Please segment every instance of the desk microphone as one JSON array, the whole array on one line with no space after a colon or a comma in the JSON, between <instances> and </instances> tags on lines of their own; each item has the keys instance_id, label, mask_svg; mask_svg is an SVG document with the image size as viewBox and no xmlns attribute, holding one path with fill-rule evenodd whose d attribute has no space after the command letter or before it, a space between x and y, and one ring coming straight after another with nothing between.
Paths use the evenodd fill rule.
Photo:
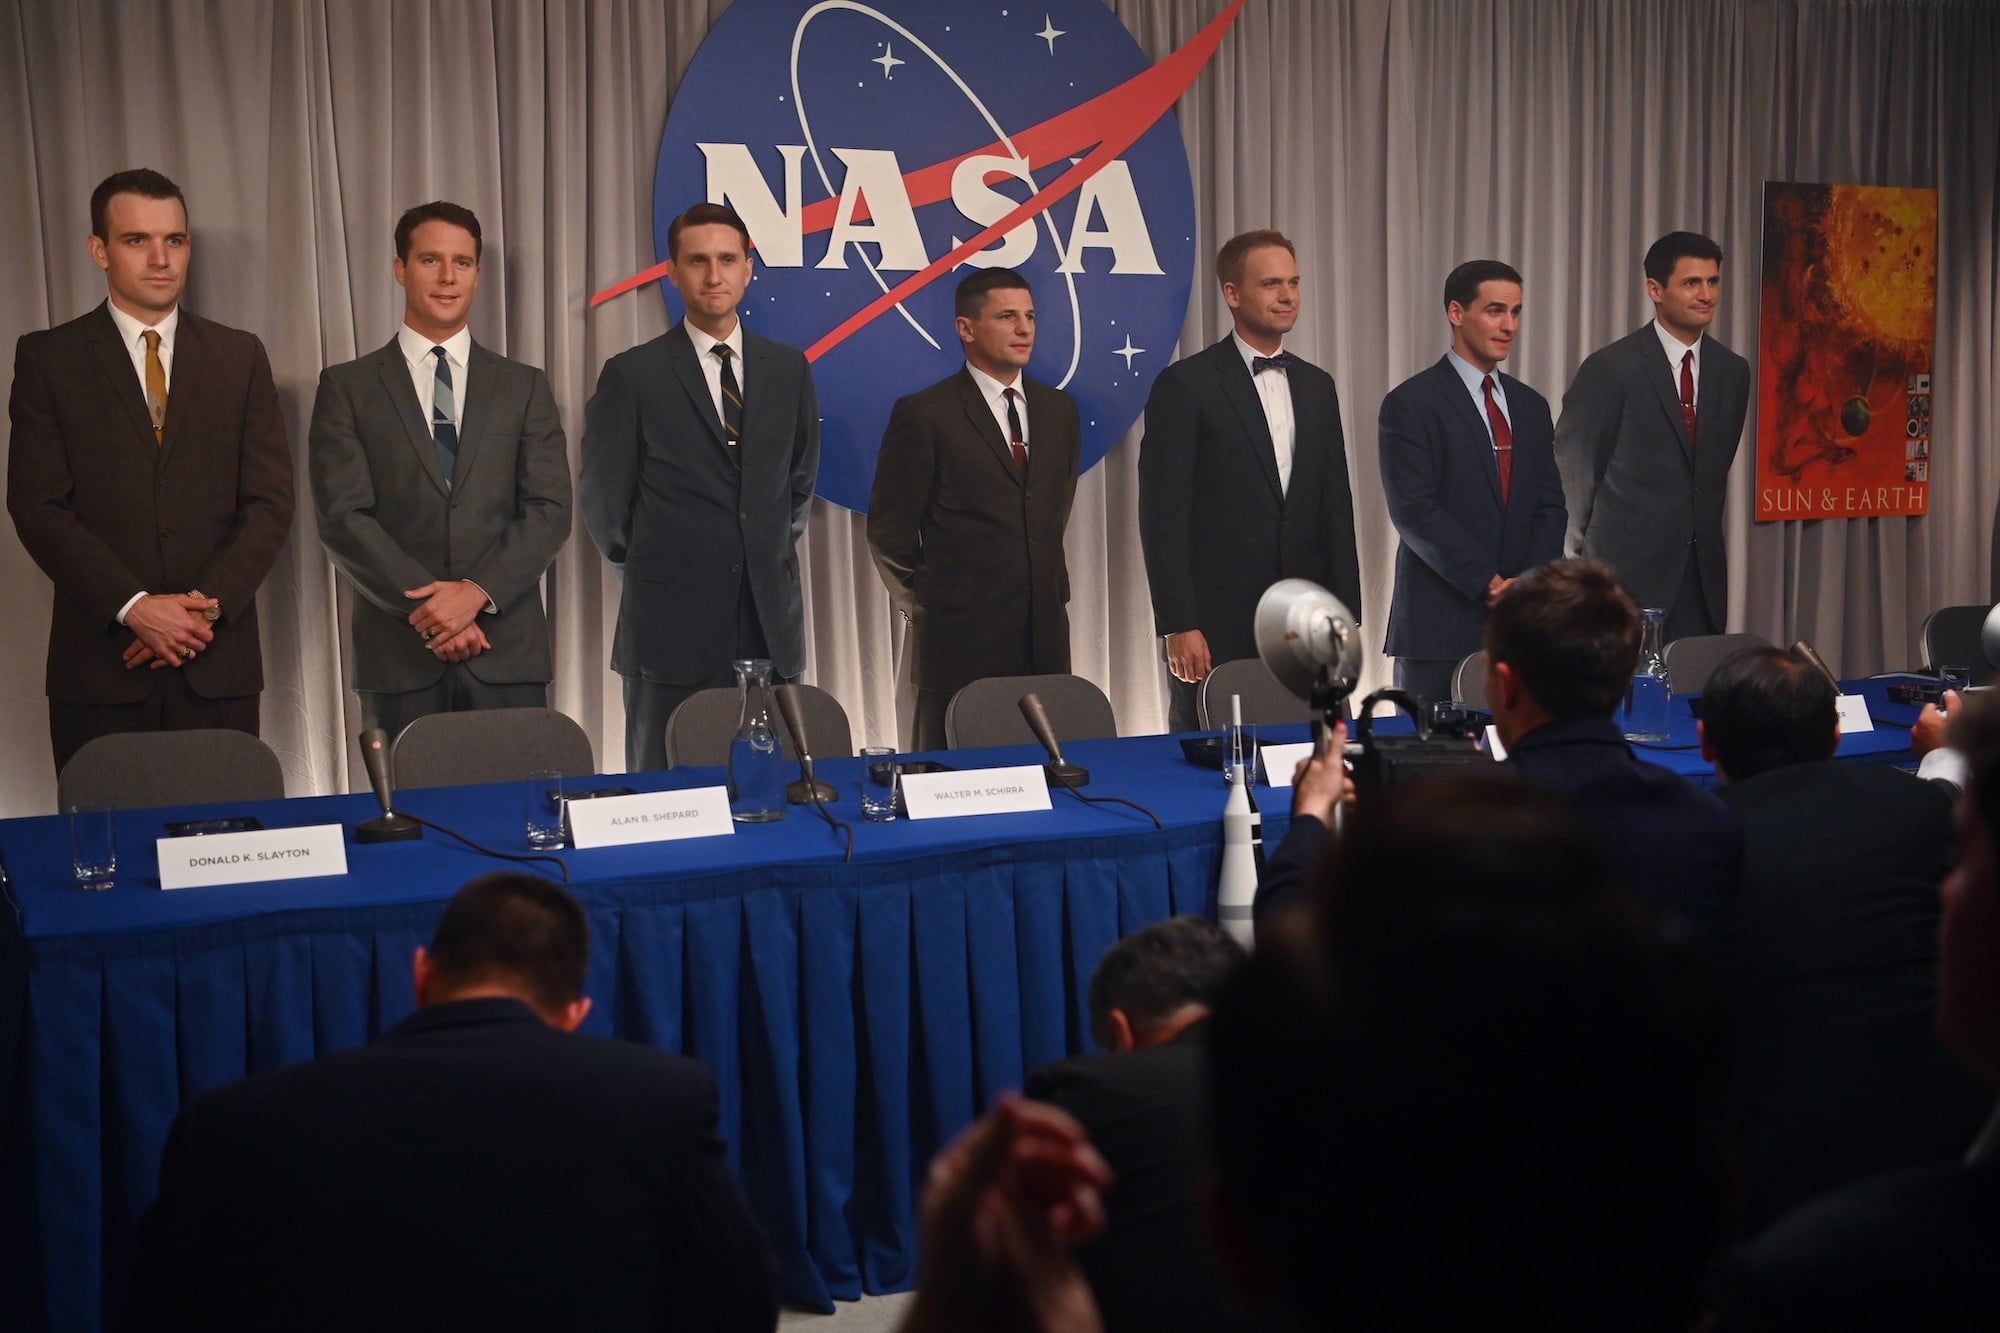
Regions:
<instances>
[{"instance_id":1,"label":"desk microphone","mask_svg":"<svg viewBox=\"0 0 2000 1333\"><path fill-rule=\"evenodd\" d=\"M1064 760L1050 719L1044 704L1037 694L1031 692L1021 697L1019 707L1031 729L1050 757L1051 762L1045 765L1045 774L1049 780L1061 786L1075 788L1088 785L1090 781L1088 770Z\"/></svg>"},{"instance_id":2,"label":"desk microphone","mask_svg":"<svg viewBox=\"0 0 2000 1333\"><path fill-rule=\"evenodd\" d=\"M1841 685L1835 674L1814 647L1810 641L1802 638L1791 645L1791 651L1820 672L1833 686L1837 694L1841 692Z\"/></svg>"},{"instance_id":3,"label":"desk microphone","mask_svg":"<svg viewBox=\"0 0 2000 1333\"><path fill-rule=\"evenodd\" d=\"M779 710L790 733L801 769L801 778L786 785L787 802L795 805L827 803L836 799L837 791L831 784L816 778L796 686L779 684L775 690Z\"/></svg>"},{"instance_id":4,"label":"desk microphone","mask_svg":"<svg viewBox=\"0 0 2000 1333\"><path fill-rule=\"evenodd\" d=\"M357 826L355 832L356 843L377 843L421 838L421 828L417 822L393 811L390 743L388 733L383 728L371 728L361 732L360 741L363 761L382 814Z\"/></svg>"}]
</instances>

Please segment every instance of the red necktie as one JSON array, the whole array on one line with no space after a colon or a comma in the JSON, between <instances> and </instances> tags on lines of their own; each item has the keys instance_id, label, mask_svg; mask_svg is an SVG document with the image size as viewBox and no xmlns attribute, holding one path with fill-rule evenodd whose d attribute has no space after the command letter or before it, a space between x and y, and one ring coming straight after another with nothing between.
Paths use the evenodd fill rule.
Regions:
<instances>
[{"instance_id":1,"label":"red necktie","mask_svg":"<svg viewBox=\"0 0 2000 1333\"><path fill-rule=\"evenodd\" d=\"M1680 373L1679 392L1682 413L1686 429L1690 451L1694 448L1696 436L1696 419L1695 390L1692 366L1693 354L1691 349L1684 352Z\"/></svg>"},{"instance_id":2,"label":"red necktie","mask_svg":"<svg viewBox=\"0 0 2000 1333\"><path fill-rule=\"evenodd\" d=\"M1512 456L1512 443L1511 430L1506 418L1494 396L1494 381L1490 374L1482 380L1486 412L1492 433L1503 505L1507 502L1510 491Z\"/></svg>"},{"instance_id":3,"label":"red necktie","mask_svg":"<svg viewBox=\"0 0 2000 1333\"><path fill-rule=\"evenodd\" d=\"M1009 441L1014 463L1018 471L1025 474L1027 467L1027 449L1021 438L1021 426L1015 403L1016 391L1010 387L1003 391L1006 398L1010 439Z\"/></svg>"}]
</instances>

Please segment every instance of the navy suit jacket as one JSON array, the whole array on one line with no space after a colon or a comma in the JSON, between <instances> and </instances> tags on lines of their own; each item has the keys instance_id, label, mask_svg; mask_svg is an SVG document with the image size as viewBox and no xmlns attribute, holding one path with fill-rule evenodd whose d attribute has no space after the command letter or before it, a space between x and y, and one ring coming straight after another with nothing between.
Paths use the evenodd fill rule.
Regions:
<instances>
[{"instance_id":1,"label":"navy suit jacket","mask_svg":"<svg viewBox=\"0 0 2000 1333\"><path fill-rule=\"evenodd\" d=\"M140 1222L129 1327L201 1330L411 1328L769 1331L776 1323L778 1296L766 1248L716 1137L716 1089L704 1065L644 1046L555 1031L519 1000L487 997L421 1008L368 1045L263 1073L198 1096L181 1107L165 1148L159 1197Z\"/></svg>"},{"instance_id":2,"label":"navy suit jacket","mask_svg":"<svg viewBox=\"0 0 2000 1333\"><path fill-rule=\"evenodd\" d=\"M1700 937L1710 931L1735 898L1743 859L1743 833L1734 813L1718 798L1669 770L1636 757L1610 718L1577 718L1547 722L1517 739L1501 767L1553 796L1599 840L1631 897L1659 918L1672 934Z\"/></svg>"},{"instance_id":3,"label":"navy suit jacket","mask_svg":"<svg viewBox=\"0 0 2000 1333\"><path fill-rule=\"evenodd\" d=\"M819 458L818 409L810 369L802 352L743 330L741 474L731 466L721 420L684 324L606 361L588 405L579 488L585 524L604 557L622 573L623 589L610 666L621 675L678 687L702 683L726 665L737 649L740 588L747 580L776 674L796 678L807 664L803 607L796 548L809 516Z\"/></svg>"},{"instance_id":4,"label":"navy suit jacket","mask_svg":"<svg viewBox=\"0 0 2000 1333\"><path fill-rule=\"evenodd\" d=\"M1257 389L1232 336L1167 367L1156 380L1148 400L1139 470L1141 537L1159 635L1201 629L1215 664L1257 655L1252 622L1257 601L1271 584L1286 577L1308 578L1335 593L1358 620L1363 609L1348 468L1334 379L1323 370L1299 360L1287 370L1296 427L1290 486L1280 489L1275 449Z\"/></svg>"},{"instance_id":5,"label":"navy suit jacket","mask_svg":"<svg viewBox=\"0 0 2000 1333\"><path fill-rule=\"evenodd\" d=\"M1491 435L1448 355L1398 386L1382 401L1378 431L1382 482L1392 522L1399 532L1395 584L1384 648L1387 655L1430 660L1457 660L1481 648L1487 612L1486 591L1493 576L1512 577L1561 555L1567 514L1553 450L1554 428L1548 403L1541 395L1511 376L1497 375L1506 402L1513 443L1510 487L1504 505Z\"/></svg>"}]
</instances>

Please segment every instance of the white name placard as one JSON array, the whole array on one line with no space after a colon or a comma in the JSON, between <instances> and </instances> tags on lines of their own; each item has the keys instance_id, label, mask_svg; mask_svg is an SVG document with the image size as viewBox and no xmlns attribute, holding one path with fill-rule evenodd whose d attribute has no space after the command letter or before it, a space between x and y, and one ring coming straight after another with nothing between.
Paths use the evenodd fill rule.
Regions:
<instances>
[{"instance_id":1,"label":"white name placard","mask_svg":"<svg viewBox=\"0 0 2000 1333\"><path fill-rule=\"evenodd\" d=\"M726 787L716 786L572 801L567 806L573 845L578 849L734 834L735 826L730 814Z\"/></svg>"},{"instance_id":2,"label":"white name placard","mask_svg":"<svg viewBox=\"0 0 2000 1333\"><path fill-rule=\"evenodd\" d=\"M1503 761L1507 758L1507 750L1497 730L1497 726L1488 723L1484 731L1484 747L1486 751L1496 762Z\"/></svg>"},{"instance_id":3,"label":"white name placard","mask_svg":"<svg viewBox=\"0 0 2000 1333\"><path fill-rule=\"evenodd\" d=\"M337 823L293 828L159 838L156 844L162 887L169 890L225 884L270 881L346 874L347 870L342 827Z\"/></svg>"},{"instance_id":4,"label":"white name placard","mask_svg":"<svg viewBox=\"0 0 2000 1333\"><path fill-rule=\"evenodd\" d=\"M1838 726L1842 735L1850 735L1873 731L1873 722L1868 711L1866 699L1860 695L1840 694L1837 698Z\"/></svg>"},{"instance_id":5,"label":"white name placard","mask_svg":"<svg viewBox=\"0 0 2000 1333\"><path fill-rule=\"evenodd\" d=\"M1314 742L1306 742L1266 745L1261 747L1260 753L1267 784L1272 787L1291 787L1293 776L1299 762L1310 758L1314 752Z\"/></svg>"},{"instance_id":6,"label":"white name placard","mask_svg":"<svg viewBox=\"0 0 2000 1333\"><path fill-rule=\"evenodd\" d=\"M1051 801L1046 777L1040 764L1010 767L925 774L904 774L901 778L906 810L911 819L922 819L1019 812L1051 809Z\"/></svg>"}]
</instances>

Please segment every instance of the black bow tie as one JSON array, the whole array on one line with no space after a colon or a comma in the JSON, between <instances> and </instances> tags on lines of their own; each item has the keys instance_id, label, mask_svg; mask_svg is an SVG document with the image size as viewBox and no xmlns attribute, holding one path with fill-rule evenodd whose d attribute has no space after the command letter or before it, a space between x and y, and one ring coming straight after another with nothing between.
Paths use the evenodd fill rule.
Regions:
<instances>
[{"instance_id":1,"label":"black bow tie","mask_svg":"<svg viewBox=\"0 0 2000 1333\"><path fill-rule=\"evenodd\" d=\"M1268 369L1286 370L1295 359L1290 352L1282 352L1272 357L1254 357L1252 365L1253 376Z\"/></svg>"}]
</instances>

